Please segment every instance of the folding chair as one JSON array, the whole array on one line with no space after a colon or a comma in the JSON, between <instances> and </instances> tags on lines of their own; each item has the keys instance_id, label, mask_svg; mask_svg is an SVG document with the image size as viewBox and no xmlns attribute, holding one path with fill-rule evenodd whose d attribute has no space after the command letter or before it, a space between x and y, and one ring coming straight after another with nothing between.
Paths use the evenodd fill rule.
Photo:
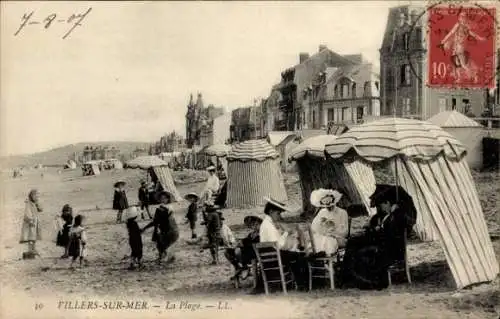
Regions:
<instances>
[{"instance_id":1,"label":"folding chair","mask_svg":"<svg viewBox=\"0 0 500 319\"><path fill-rule=\"evenodd\" d=\"M411 276L407 255L407 231L405 228L404 235L404 248L403 253L404 257L402 261L397 261L388 267L387 273L388 275L388 281L390 287L392 283L392 273L397 272L405 272L406 278L409 284L411 284Z\"/></svg>"},{"instance_id":2,"label":"folding chair","mask_svg":"<svg viewBox=\"0 0 500 319\"><path fill-rule=\"evenodd\" d=\"M313 278L330 279L330 289L333 290L335 289L334 274L334 265L337 259L337 253L331 256L325 257L312 258L308 260L309 280L309 291L313 290L312 289ZM312 230L310 225L308 225L308 230L310 238L312 249L313 254L317 253L315 242Z\"/></svg>"},{"instance_id":3,"label":"folding chair","mask_svg":"<svg viewBox=\"0 0 500 319\"><path fill-rule=\"evenodd\" d=\"M287 295L287 285L291 283L295 286L295 280L293 274L289 268L284 269L279 249L276 242L265 242L259 243L253 245L257 258L258 263L259 263L266 295L269 295L269 283L280 283L284 294ZM274 279L276 271L277 269L279 272L280 279Z\"/></svg>"}]
</instances>

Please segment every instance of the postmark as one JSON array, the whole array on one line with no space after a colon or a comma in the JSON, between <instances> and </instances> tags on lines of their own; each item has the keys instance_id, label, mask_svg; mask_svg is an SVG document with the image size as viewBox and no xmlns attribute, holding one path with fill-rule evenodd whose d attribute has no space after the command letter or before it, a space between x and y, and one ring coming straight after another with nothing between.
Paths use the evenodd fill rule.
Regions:
<instances>
[{"instance_id":1,"label":"postmark","mask_svg":"<svg viewBox=\"0 0 500 319\"><path fill-rule=\"evenodd\" d=\"M496 8L472 5L439 4L428 9L427 32L428 45L427 58L427 86L435 88L495 88L496 60Z\"/></svg>"}]
</instances>

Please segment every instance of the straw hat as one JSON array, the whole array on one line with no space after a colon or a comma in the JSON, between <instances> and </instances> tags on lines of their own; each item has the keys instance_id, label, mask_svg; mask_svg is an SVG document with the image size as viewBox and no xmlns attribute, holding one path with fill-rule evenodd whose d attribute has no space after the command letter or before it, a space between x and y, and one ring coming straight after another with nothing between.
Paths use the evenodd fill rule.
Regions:
<instances>
[{"instance_id":1,"label":"straw hat","mask_svg":"<svg viewBox=\"0 0 500 319\"><path fill-rule=\"evenodd\" d=\"M116 188L120 187L121 186L125 186L126 184L127 183L123 181L119 181L115 183L114 186Z\"/></svg>"},{"instance_id":2,"label":"straw hat","mask_svg":"<svg viewBox=\"0 0 500 319\"><path fill-rule=\"evenodd\" d=\"M189 201L189 200L194 199L192 200L197 201L199 200L199 196L195 193L189 193L185 195L184 198L185 199Z\"/></svg>"},{"instance_id":3,"label":"straw hat","mask_svg":"<svg viewBox=\"0 0 500 319\"><path fill-rule=\"evenodd\" d=\"M132 206L128 208L125 213L125 219L127 220L133 218L137 218L139 214L138 215L138 210L136 206Z\"/></svg>"},{"instance_id":4,"label":"straw hat","mask_svg":"<svg viewBox=\"0 0 500 319\"><path fill-rule=\"evenodd\" d=\"M342 194L336 190L327 189L323 189L322 188L315 190L311 193L310 200L311 204L316 207L320 208L326 207L330 207L334 206L339 202L342 197Z\"/></svg>"},{"instance_id":5,"label":"straw hat","mask_svg":"<svg viewBox=\"0 0 500 319\"><path fill-rule=\"evenodd\" d=\"M207 171L216 171L216 167L212 165L213 166L209 166L207 169Z\"/></svg>"},{"instance_id":6,"label":"straw hat","mask_svg":"<svg viewBox=\"0 0 500 319\"><path fill-rule=\"evenodd\" d=\"M266 202L266 206L269 205L270 205L274 208L280 211L288 211L288 209L285 205L285 204L274 199L269 197L264 197L264 199Z\"/></svg>"}]
</instances>

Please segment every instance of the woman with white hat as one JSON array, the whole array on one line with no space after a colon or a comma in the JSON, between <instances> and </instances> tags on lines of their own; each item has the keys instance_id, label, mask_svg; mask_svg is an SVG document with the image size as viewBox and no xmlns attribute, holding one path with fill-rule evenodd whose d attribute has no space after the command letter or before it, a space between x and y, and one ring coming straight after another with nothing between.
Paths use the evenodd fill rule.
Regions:
<instances>
[{"instance_id":1,"label":"woman with white hat","mask_svg":"<svg viewBox=\"0 0 500 319\"><path fill-rule=\"evenodd\" d=\"M313 220L311 226L312 233L314 237L315 248L317 253L322 252L326 253L326 255L332 255L336 253L339 247L345 246L347 234L348 234L348 213L343 209L336 206L342 197L341 193L335 190L327 189L317 189L311 193L310 203L316 207L321 208Z\"/></svg>"},{"instance_id":2,"label":"woman with white hat","mask_svg":"<svg viewBox=\"0 0 500 319\"><path fill-rule=\"evenodd\" d=\"M218 193L220 187L220 183L219 179L216 174L216 170L215 166L209 166L207 169L209 176L206 183L205 187L200 197L201 197L203 202L204 202L208 201L212 199L213 195Z\"/></svg>"}]
</instances>

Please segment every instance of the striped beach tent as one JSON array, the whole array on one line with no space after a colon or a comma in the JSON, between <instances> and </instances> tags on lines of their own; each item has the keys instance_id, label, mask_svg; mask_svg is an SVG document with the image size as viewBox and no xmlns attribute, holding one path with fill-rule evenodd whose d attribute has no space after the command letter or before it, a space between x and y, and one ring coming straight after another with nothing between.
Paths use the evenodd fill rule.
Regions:
<instances>
[{"instance_id":1,"label":"striped beach tent","mask_svg":"<svg viewBox=\"0 0 500 319\"><path fill-rule=\"evenodd\" d=\"M464 145L451 135L440 128L428 122L397 118L390 118L367 123L353 128L336 139L326 147L326 152L333 158L340 161L352 160L373 163L387 161L393 166L397 181L410 195L413 199L418 213L416 229L420 236L426 239L438 239L442 244L450 268L459 289L475 283L492 281L499 274L499 265L495 255L477 192L468 164L464 159L466 152Z\"/></svg>"},{"instance_id":2,"label":"striped beach tent","mask_svg":"<svg viewBox=\"0 0 500 319\"><path fill-rule=\"evenodd\" d=\"M280 201L287 201L287 197L282 174L280 168L280 158L278 152L268 143L264 140L250 140L237 144L235 144L227 157L228 162L227 203L228 207L252 207L264 204L264 196L271 197Z\"/></svg>"},{"instance_id":3,"label":"striped beach tent","mask_svg":"<svg viewBox=\"0 0 500 319\"><path fill-rule=\"evenodd\" d=\"M126 163L126 168L138 168L143 169L148 171L149 175L156 176L161 185L165 191L169 192L172 196L171 198L173 202L177 202L182 200L182 198L176 187L170 170L168 166L168 163L156 156L142 156L131 160Z\"/></svg>"},{"instance_id":4,"label":"striped beach tent","mask_svg":"<svg viewBox=\"0 0 500 319\"><path fill-rule=\"evenodd\" d=\"M313 190L320 188L327 188L331 187L337 189L345 195L342 199L347 199L349 204L360 204L365 206L369 212L371 211L369 198L375 190L375 177L371 166L359 161L351 162L339 162L326 157L325 146L336 140L337 136L328 134L315 136L307 139L290 151L289 161L296 161L299 173L302 193L303 205L303 211L309 214L313 214L315 209L310 202L310 195Z\"/></svg>"}]
</instances>

